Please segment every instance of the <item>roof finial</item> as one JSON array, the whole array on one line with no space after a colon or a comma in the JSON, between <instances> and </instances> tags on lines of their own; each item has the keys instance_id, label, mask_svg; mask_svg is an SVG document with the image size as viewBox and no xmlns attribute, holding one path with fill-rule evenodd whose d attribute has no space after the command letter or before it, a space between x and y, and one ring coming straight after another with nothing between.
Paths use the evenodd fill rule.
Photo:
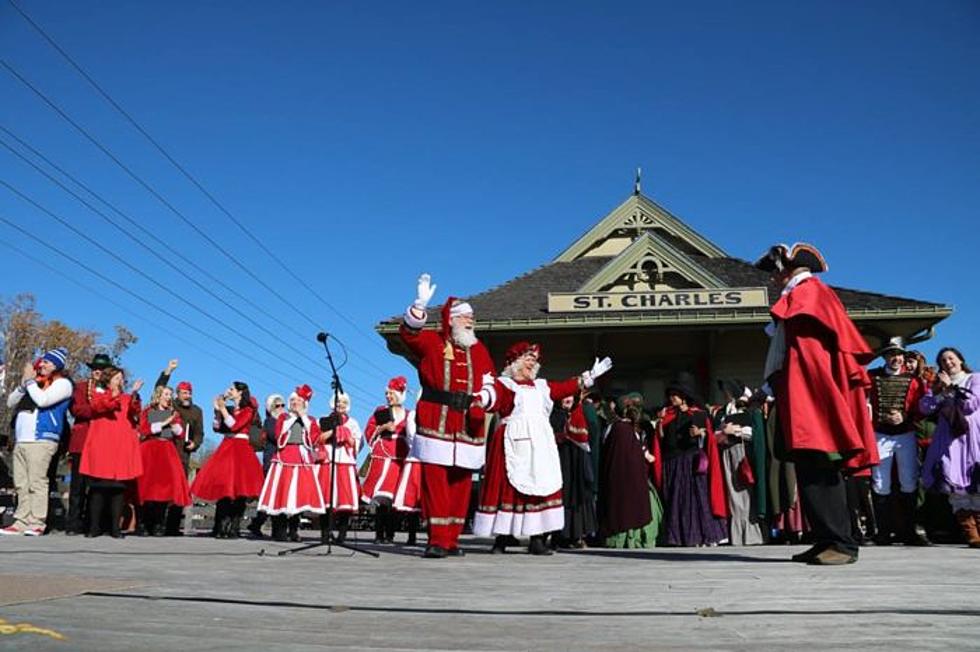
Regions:
<instances>
[{"instance_id":1,"label":"roof finial","mask_svg":"<svg viewBox=\"0 0 980 652\"><path fill-rule=\"evenodd\" d=\"M642 171L641 167L636 167L636 174L635 178L633 194L637 195L641 194L641 177Z\"/></svg>"}]
</instances>

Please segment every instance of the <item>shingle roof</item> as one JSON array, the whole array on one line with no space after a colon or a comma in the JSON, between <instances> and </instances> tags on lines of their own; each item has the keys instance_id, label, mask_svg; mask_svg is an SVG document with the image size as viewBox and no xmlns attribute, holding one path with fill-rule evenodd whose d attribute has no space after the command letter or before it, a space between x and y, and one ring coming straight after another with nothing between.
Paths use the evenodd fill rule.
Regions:
<instances>
[{"instance_id":1,"label":"shingle roof","mask_svg":"<svg viewBox=\"0 0 980 652\"><path fill-rule=\"evenodd\" d=\"M548 292L575 292L614 257L584 257L570 262L553 262L530 271L503 284L468 298L481 321L539 320L555 316L547 312ZM743 260L735 258L720 258L692 255L691 258L730 287L768 287L770 304L775 303L779 296L779 290L768 283L768 274ZM848 311L927 311L931 308L942 310L948 308L941 304L833 286ZM760 310L751 308L730 309L726 312L750 314ZM687 311L657 310L655 314L662 317ZM630 316L639 317L647 313L630 310ZM623 313L603 312L606 317Z\"/></svg>"}]
</instances>

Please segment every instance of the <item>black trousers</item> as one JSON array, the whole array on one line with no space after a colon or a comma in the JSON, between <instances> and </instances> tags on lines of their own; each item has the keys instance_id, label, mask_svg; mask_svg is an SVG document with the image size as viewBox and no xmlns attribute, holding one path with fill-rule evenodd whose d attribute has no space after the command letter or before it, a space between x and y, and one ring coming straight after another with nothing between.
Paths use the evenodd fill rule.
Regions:
<instances>
[{"instance_id":1,"label":"black trousers","mask_svg":"<svg viewBox=\"0 0 980 652\"><path fill-rule=\"evenodd\" d=\"M859 549L852 527L851 515L848 506L846 485L839 466L834 465L819 456L804 455L796 459L796 470L802 504L805 515L811 525L814 544L818 546L833 547L845 554L857 555Z\"/></svg>"},{"instance_id":2,"label":"black trousers","mask_svg":"<svg viewBox=\"0 0 980 652\"><path fill-rule=\"evenodd\" d=\"M87 527L86 519L87 507L88 482L86 477L80 473L81 453L69 453L71 469L71 478L69 486L68 515L66 529L78 533L85 531Z\"/></svg>"}]
</instances>

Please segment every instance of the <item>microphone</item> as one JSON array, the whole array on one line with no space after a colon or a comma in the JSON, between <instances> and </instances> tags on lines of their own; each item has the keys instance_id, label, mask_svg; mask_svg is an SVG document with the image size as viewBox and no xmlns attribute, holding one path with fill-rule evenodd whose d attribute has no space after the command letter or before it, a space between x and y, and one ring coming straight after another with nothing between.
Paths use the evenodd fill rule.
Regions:
<instances>
[{"instance_id":1,"label":"microphone","mask_svg":"<svg viewBox=\"0 0 980 652\"><path fill-rule=\"evenodd\" d=\"M325 343L329 336L329 333L321 331L316 336L316 340L320 343Z\"/></svg>"}]
</instances>

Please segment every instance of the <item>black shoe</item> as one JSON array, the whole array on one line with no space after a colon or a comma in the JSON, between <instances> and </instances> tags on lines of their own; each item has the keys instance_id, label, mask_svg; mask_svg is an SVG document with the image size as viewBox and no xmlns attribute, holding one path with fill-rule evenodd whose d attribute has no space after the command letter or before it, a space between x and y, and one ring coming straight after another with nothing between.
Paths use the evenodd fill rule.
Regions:
<instances>
[{"instance_id":1,"label":"black shoe","mask_svg":"<svg viewBox=\"0 0 980 652\"><path fill-rule=\"evenodd\" d=\"M928 547L933 545L931 541L924 535L917 532L913 532L908 534L903 538L902 542L905 546L924 547Z\"/></svg>"},{"instance_id":2,"label":"black shoe","mask_svg":"<svg viewBox=\"0 0 980 652\"><path fill-rule=\"evenodd\" d=\"M528 548L528 552L533 555L540 555L545 556L553 554L553 551L546 545L542 536L532 536Z\"/></svg>"},{"instance_id":3,"label":"black shoe","mask_svg":"<svg viewBox=\"0 0 980 652\"><path fill-rule=\"evenodd\" d=\"M807 550L792 556L791 561L798 563L808 563L829 547L825 544L816 544Z\"/></svg>"},{"instance_id":4,"label":"black shoe","mask_svg":"<svg viewBox=\"0 0 980 652\"><path fill-rule=\"evenodd\" d=\"M259 539L263 539L264 535L260 527L256 527L254 523L250 523L247 529L252 538Z\"/></svg>"},{"instance_id":5,"label":"black shoe","mask_svg":"<svg viewBox=\"0 0 980 652\"><path fill-rule=\"evenodd\" d=\"M110 536L115 539L121 539L125 538L125 535L120 531L112 531L111 533L110 531Z\"/></svg>"},{"instance_id":6,"label":"black shoe","mask_svg":"<svg viewBox=\"0 0 980 652\"><path fill-rule=\"evenodd\" d=\"M78 534L79 534L79 532L73 529L69 529L65 531L65 535L68 536L74 536Z\"/></svg>"},{"instance_id":7,"label":"black shoe","mask_svg":"<svg viewBox=\"0 0 980 652\"><path fill-rule=\"evenodd\" d=\"M453 548L446 551L448 556L455 557L461 557L465 556L465 552L463 549L456 547L458 548Z\"/></svg>"},{"instance_id":8,"label":"black shoe","mask_svg":"<svg viewBox=\"0 0 980 652\"><path fill-rule=\"evenodd\" d=\"M89 531L84 534L85 538L97 538L103 535L101 531Z\"/></svg>"},{"instance_id":9,"label":"black shoe","mask_svg":"<svg viewBox=\"0 0 980 652\"><path fill-rule=\"evenodd\" d=\"M426 548L423 554L423 558L443 558L447 557L448 553L445 549L439 546L430 545L426 547Z\"/></svg>"},{"instance_id":10,"label":"black shoe","mask_svg":"<svg viewBox=\"0 0 980 652\"><path fill-rule=\"evenodd\" d=\"M416 537L414 533L410 533L408 537L406 543L407 546L415 546L417 545L417 541Z\"/></svg>"},{"instance_id":11,"label":"black shoe","mask_svg":"<svg viewBox=\"0 0 980 652\"><path fill-rule=\"evenodd\" d=\"M506 536L502 535L498 535L495 539L494 543L491 549L491 554L504 554L506 547L508 538L513 538Z\"/></svg>"}]
</instances>

